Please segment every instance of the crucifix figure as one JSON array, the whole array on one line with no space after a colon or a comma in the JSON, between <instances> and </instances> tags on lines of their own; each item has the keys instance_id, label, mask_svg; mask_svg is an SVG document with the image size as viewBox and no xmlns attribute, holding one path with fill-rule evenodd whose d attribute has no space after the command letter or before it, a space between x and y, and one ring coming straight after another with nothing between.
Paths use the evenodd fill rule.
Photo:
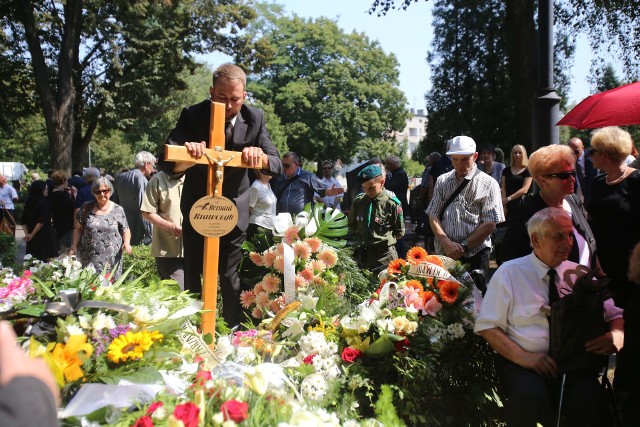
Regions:
<instances>
[{"instance_id":1,"label":"crucifix figure","mask_svg":"<svg viewBox=\"0 0 640 427\"><path fill-rule=\"evenodd\" d=\"M204 303L203 334L215 333L217 282L219 276L223 303L223 317L231 328L242 322L240 299L240 285L237 268L242 256L241 246L245 239L249 213L248 198L250 183L247 168L255 168L271 175L279 175L282 171L282 165L277 151L266 130L264 113L260 110L244 105L246 76L240 68L231 64L224 64L213 72L213 85L210 89L211 101L207 100L183 110L177 124L168 137L165 155L165 159L188 164L181 203L183 222L185 289L195 293L202 293ZM217 223L223 228L228 227L229 212L234 209L225 202L230 201L237 211L237 224L226 234L215 237L202 237L194 227L189 213L205 195L209 204L204 212L200 212L194 222L199 221ZM225 122L229 122L232 128L231 137L225 141ZM221 230L212 227L214 234ZM204 282L199 279L202 273Z\"/></svg>"}]
</instances>

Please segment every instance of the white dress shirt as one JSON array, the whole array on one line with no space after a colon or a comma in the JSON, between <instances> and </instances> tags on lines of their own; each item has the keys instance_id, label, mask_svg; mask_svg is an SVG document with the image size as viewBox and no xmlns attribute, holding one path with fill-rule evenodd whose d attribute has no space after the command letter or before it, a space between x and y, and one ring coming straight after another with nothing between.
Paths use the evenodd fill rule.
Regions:
<instances>
[{"instance_id":1,"label":"white dress shirt","mask_svg":"<svg viewBox=\"0 0 640 427\"><path fill-rule=\"evenodd\" d=\"M499 267L489 283L487 292L483 300L474 330L476 333L481 331L498 327L511 339L526 351L547 353L549 348L549 322L547 317L540 309L549 304L548 272L550 268L533 254L506 262ZM561 297L571 292L571 287L579 275L578 270L587 268L570 261L565 261L556 267L558 292ZM622 317L623 311L614 305L613 300L607 299L604 303L606 322Z\"/></svg>"}]
</instances>

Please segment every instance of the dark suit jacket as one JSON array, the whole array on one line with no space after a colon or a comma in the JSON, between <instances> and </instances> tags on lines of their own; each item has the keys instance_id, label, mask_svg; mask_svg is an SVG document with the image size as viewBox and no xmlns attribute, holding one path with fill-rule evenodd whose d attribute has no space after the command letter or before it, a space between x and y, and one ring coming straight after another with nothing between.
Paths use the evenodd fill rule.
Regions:
<instances>
[{"instance_id":1,"label":"dark suit jacket","mask_svg":"<svg viewBox=\"0 0 640 427\"><path fill-rule=\"evenodd\" d=\"M246 147L253 146L260 147L269 158L269 174L274 175L282 174L282 166L278 152L269 135L265 125L265 117L262 111L249 106L243 105L237 117L233 132L232 144L227 145L226 150L241 151ZM208 145L209 135L211 101L206 100L198 104L183 109L177 124L168 136L167 144L182 145L186 142L196 142L205 141ZM247 169L229 167L225 168L222 195L234 201L238 209L238 222L237 227L244 232L248 226L249 210L249 195L250 181ZM189 218L189 212L193 204L200 198L206 196L207 174L207 165L195 165L187 170L183 190L181 202L181 209L185 218Z\"/></svg>"},{"instance_id":2,"label":"dark suit jacket","mask_svg":"<svg viewBox=\"0 0 640 427\"><path fill-rule=\"evenodd\" d=\"M583 196L585 201L587 200L589 195L593 179L597 174L597 169L594 168L592 161L585 151L584 154L584 173L578 161L576 161L577 183L580 187ZM583 172L585 176L583 178Z\"/></svg>"}]
</instances>

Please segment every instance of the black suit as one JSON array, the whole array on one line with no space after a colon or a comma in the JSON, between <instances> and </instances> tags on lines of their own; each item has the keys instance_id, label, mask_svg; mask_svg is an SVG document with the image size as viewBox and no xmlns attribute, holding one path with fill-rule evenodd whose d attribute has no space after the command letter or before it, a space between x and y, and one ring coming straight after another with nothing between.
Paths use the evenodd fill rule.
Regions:
<instances>
[{"instance_id":1,"label":"black suit","mask_svg":"<svg viewBox=\"0 0 640 427\"><path fill-rule=\"evenodd\" d=\"M593 179L597 174L597 169L594 168L592 161L585 151L583 152L584 160L584 171L583 171L579 161L576 161L576 170L577 174L576 189L576 193L578 193L577 185L579 187L582 193L583 199L585 201L587 200L590 192Z\"/></svg>"},{"instance_id":2,"label":"black suit","mask_svg":"<svg viewBox=\"0 0 640 427\"><path fill-rule=\"evenodd\" d=\"M249 195L250 181L247 169L230 167L225 169L222 195L235 202L238 212L238 222L233 231L220 239L219 270L221 289L224 306L224 317L230 327L240 323L240 283L237 271L237 267L242 257L241 245L245 241L249 215ZM197 200L206 195L207 173L208 169L207 165L196 165L187 170L181 202L181 210L184 218L183 225L185 289L197 293L201 292L201 275L203 264L204 238L194 230L188 220L191 207ZM278 152L269 135L265 125L264 112L243 104L234 124L232 140L226 143L226 150L241 151L246 147L255 146L260 147L269 158L269 173L278 176L282 171L282 166ZM182 110L177 126L169 133L167 144L182 145L186 142L209 142L209 133L211 101L205 101Z\"/></svg>"}]
</instances>

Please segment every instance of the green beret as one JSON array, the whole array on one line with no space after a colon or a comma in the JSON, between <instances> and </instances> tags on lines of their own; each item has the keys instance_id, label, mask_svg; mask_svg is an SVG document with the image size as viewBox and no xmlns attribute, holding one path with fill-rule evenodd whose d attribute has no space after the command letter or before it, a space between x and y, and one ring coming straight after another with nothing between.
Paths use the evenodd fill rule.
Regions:
<instances>
[{"instance_id":1,"label":"green beret","mask_svg":"<svg viewBox=\"0 0 640 427\"><path fill-rule=\"evenodd\" d=\"M381 175L382 175L382 168L378 165L369 165L362 169L357 175L359 184L361 184Z\"/></svg>"}]
</instances>

